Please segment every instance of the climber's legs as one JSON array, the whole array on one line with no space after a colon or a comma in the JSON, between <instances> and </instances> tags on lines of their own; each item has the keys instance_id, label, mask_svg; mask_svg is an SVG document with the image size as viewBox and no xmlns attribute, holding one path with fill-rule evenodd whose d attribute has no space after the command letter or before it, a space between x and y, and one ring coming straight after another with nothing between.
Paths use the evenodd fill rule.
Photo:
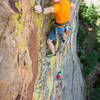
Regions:
<instances>
[{"instance_id":1,"label":"climber's legs","mask_svg":"<svg viewBox=\"0 0 100 100\"><path fill-rule=\"evenodd\" d=\"M62 35L63 38L63 42L65 42L65 38L66 38L66 33L65 33L66 31L65 31L66 30L66 26L63 27L55 27L55 26L52 29L49 35L48 35L48 40L47 40L47 43L50 49L52 54L53 54L53 56L56 54L55 49L53 44L53 40L57 39L57 37L56 37L57 35ZM48 57L51 57L47 55ZM51 55L52 56L52 55Z\"/></svg>"},{"instance_id":2,"label":"climber's legs","mask_svg":"<svg viewBox=\"0 0 100 100\"><path fill-rule=\"evenodd\" d=\"M55 50L55 48L53 42L56 38L55 29L55 27L53 27L49 35L48 34L48 38L47 43L51 51L51 54L47 54L48 57L51 57L56 55Z\"/></svg>"},{"instance_id":3,"label":"climber's legs","mask_svg":"<svg viewBox=\"0 0 100 100\"><path fill-rule=\"evenodd\" d=\"M53 40L48 39L47 42L48 45L53 55L54 54L55 56L55 49L53 44Z\"/></svg>"},{"instance_id":4,"label":"climber's legs","mask_svg":"<svg viewBox=\"0 0 100 100\"><path fill-rule=\"evenodd\" d=\"M66 34L64 31L62 35L63 41L64 42L65 42Z\"/></svg>"},{"instance_id":5,"label":"climber's legs","mask_svg":"<svg viewBox=\"0 0 100 100\"><path fill-rule=\"evenodd\" d=\"M63 39L63 44L65 42L66 34L64 31L62 35ZM69 41L67 41L66 46L69 46Z\"/></svg>"}]
</instances>

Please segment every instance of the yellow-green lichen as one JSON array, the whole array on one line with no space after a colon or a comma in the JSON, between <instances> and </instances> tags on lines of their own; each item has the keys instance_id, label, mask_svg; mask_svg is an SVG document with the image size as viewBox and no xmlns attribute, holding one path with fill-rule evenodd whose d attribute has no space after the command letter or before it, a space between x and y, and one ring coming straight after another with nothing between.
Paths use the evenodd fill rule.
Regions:
<instances>
[{"instance_id":1,"label":"yellow-green lichen","mask_svg":"<svg viewBox=\"0 0 100 100\"><path fill-rule=\"evenodd\" d=\"M41 67L42 67L40 62L38 62L38 75L36 80L35 81L33 94L33 100L37 100L39 91L40 91L39 88L41 84L37 84L38 80L40 76L41 71Z\"/></svg>"},{"instance_id":2,"label":"yellow-green lichen","mask_svg":"<svg viewBox=\"0 0 100 100\"><path fill-rule=\"evenodd\" d=\"M22 28L23 23L21 19L20 18L17 24L17 32L15 33L20 34L21 34Z\"/></svg>"},{"instance_id":3,"label":"yellow-green lichen","mask_svg":"<svg viewBox=\"0 0 100 100\"><path fill-rule=\"evenodd\" d=\"M50 96L52 95L53 85L53 75L49 76L48 82L47 82L49 90L48 99L46 100L50 100Z\"/></svg>"},{"instance_id":4,"label":"yellow-green lichen","mask_svg":"<svg viewBox=\"0 0 100 100\"><path fill-rule=\"evenodd\" d=\"M15 24L17 23L17 28L16 33L19 34L21 33L21 31L23 23L21 19L19 19L20 15L21 14L16 13L12 15L12 20L14 25Z\"/></svg>"},{"instance_id":5,"label":"yellow-green lichen","mask_svg":"<svg viewBox=\"0 0 100 100\"><path fill-rule=\"evenodd\" d=\"M13 13L11 17L12 19L14 25L18 19L20 15L21 14L15 13L14 14Z\"/></svg>"},{"instance_id":6,"label":"yellow-green lichen","mask_svg":"<svg viewBox=\"0 0 100 100\"><path fill-rule=\"evenodd\" d=\"M34 19L36 26L39 26L37 27L42 28L43 26L42 20L43 18L43 14L38 14L34 12Z\"/></svg>"},{"instance_id":7,"label":"yellow-green lichen","mask_svg":"<svg viewBox=\"0 0 100 100\"><path fill-rule=\"evenodd\" d=\"M18 2L15 2L16 9L17 8L20 12L20 7Z\"/></svg>"},{"instance_id":8,"label":"yellow-green lichen","mask_svg":"<svg viewBox=\"0 0 100 100\"><path fill-rule=\"evenodd\" d=\"M50 63L50 67L52 71L56 60L56 57L55 56L51 58Z\"/></svg>"}]
</instances>

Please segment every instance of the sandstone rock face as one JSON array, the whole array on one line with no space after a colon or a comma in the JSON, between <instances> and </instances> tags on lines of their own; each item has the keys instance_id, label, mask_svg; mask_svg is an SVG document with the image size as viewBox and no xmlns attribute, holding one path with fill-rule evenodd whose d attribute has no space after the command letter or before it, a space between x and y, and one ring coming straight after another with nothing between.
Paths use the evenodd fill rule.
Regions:
<instances>
[{"instance_id":1,"label":"sandstone rock face","mask_svg":"<svg viewBox=\"0 0 100 100\"><path fill-rule=\"evenodd\" d=\"M69 39L71 43L71 50L70 47L66 46L62 52L55 57L48 58L46 57L47 47L46 43L47 35L51 29L52 23L50 19L52 18L52 15L48 15L38 14L35 13L33 8L35 4L35 0L0 0L0 100L55 100L56 95L55 92L55 88L58 83L56 79L56 75L59 70L63 70L63 88L62 93L59 98L61 99L59 100L83 100L85 99L84 90L84 83L76 51L76 42L78 23L78 16L77 18L78 12L77 14L80 1L79 0L75 0L76 4L76 11L72 10L71 17L72 30L72 34L69 38ZM50 5L50 1L46 0L45 1L41 3L45 6ZM58 62L60 62L59 64L58 66Z\"/></svg>"}]
</instances>

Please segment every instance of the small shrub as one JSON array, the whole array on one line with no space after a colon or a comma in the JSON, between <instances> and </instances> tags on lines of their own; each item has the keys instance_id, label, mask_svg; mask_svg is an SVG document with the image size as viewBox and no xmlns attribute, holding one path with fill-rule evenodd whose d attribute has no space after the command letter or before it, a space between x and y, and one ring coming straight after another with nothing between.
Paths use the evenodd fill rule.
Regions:
<instances>
[{"instance_id":1,"label":"small shrub","mask_svg":"<svg viewBox=\"0 0 100 100\"><path fill-rule=\"evenodd\" d=\"M95 100L100 100L100 73L97 77L97 78L94 84L93 83L93 88L91 92L90 93L90 99Z\"/></svg>"},{"instance_id":2,"label":"small shrub","mask_svg":"<svg viewBox=\"0 0 100 100\"><path fill-rule=\"evenodd\" d=\"M96 87L98 88L93 88L92 92L90 94L90 98L93 100L100 100L100 87Z\"/></svg>"},{"instance_id":3,"label":"small shrub","mask_svg":"<svg viewBox=\"0 0 100 100\"><path fill-rule=\"evenodd\" d=\"M87 62L90 68L91 67L96 66L98 62L98 58L97 53L94 49L93 51L90 51L87 56Z\"/></svg>"},{"instance_id":4,"label":"small shrub","mask_svg":"<svg viewBox=\"0 0 100 100\"><path fill-rule=\"evenodd\" d=\"M88 66L84 66L83 69L84 76L85 78L89 76L89 75L93 69L92 68Z\"/></svg>"},{"instance_id":5,"label":"small shrub","mask_svg":"<svg viewBox=\"0 0 100 100\"><path fill-rule=\"evenodd\" d=\"M87 65L86 60L87 60L86 57L85 53L81 52L80 59L81 63L84 63L82 64Z\"/></svg>"},{"instance_id":6,"label":"small shrub","mask_svg":"<svg viewBox=\"0 0 100 100\"><path fill-rule=\"evenodd\" d=\"M80 5L79 13L79 17L82 22L87 23L92 26L95 26L96 25L96 21L99 16L98 15L96 11L96 9L94 5L93 4L89 7L87 7L85 2L83 1L85 0L82 0L81 4Z\"/></svg>"},{"instance_id":7,"label":"small shrub","mask_svg":"<svg viewBox=\"0 0 100 100\"><path fill-rule=\"evenodd\" d=\"M79 46L82 46L84 41L85 40L87 35L88 35L88 32L84 32L79 26L78 31L78 37L77 35L78 39L77 38Z\"/></svg>"}]
</instances>

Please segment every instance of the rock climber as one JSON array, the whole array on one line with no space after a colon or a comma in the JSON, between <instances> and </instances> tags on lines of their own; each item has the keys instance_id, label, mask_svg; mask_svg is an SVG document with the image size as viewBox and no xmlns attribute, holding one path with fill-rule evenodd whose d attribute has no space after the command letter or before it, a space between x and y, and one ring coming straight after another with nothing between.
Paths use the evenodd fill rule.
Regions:
<instances>
[{"instance_id":1,"label":"rock climber","mask_svg":"<svg viewBox=\"0 0 100 100\"><path fill-rule=\"evenodd\" d=\"M53 1L53 5L49 7L47 7L43 9L39 4L35 6L35 12L37 13L41 13L46 14L53 13L55 18L55 24L50 33L48 36L47 43L51 51L51 53L46 55L49 57L54 56L56 56L56 53L55 48L53 42L56 38L56 32L57 30L57 34L61 35L63 39L63 43L65 42L65 38L66 36L65 31L66 33L66 27L69 23L70 15L70 8L75 8L75 4L70 2L69 0L51 0Z\"/></svg>"}]
</instances>

